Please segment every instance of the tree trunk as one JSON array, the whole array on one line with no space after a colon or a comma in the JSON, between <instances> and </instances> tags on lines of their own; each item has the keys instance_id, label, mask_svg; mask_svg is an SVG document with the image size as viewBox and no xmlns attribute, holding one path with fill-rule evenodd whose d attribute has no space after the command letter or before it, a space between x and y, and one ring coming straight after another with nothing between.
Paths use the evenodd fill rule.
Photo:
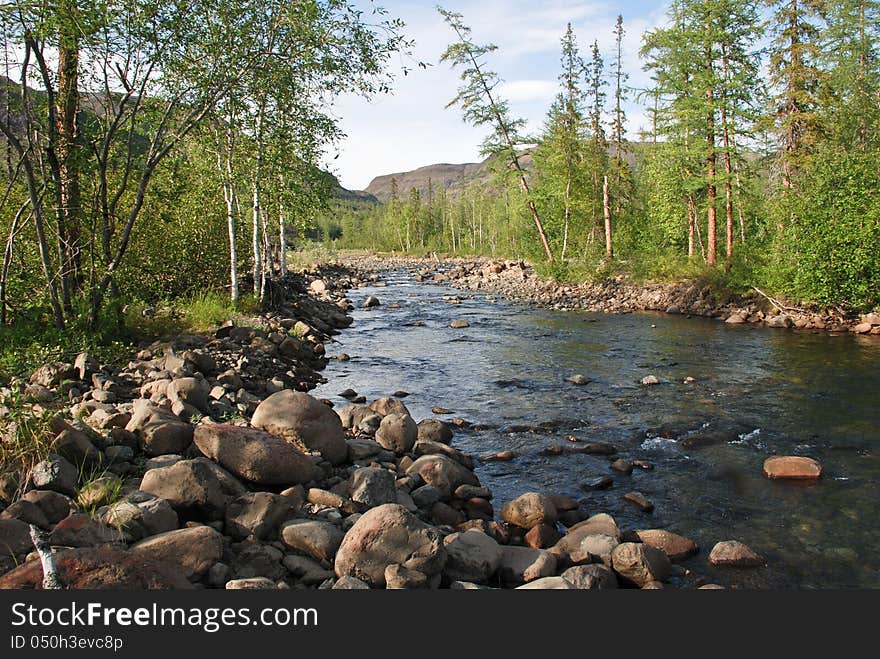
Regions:
<instances>
[{"instance_id":1,"label":"tree trunk","mask_svg":"<svg viewBox=\"0 0 880 659\"><path fill-rule=\"evenodd\" d=\"M283 278L287 273L287 241L286 220L283 206L280 211L279 222L279 241L280 245L279 268L280 274Z\"/></svg>"},{"instance_id":2,"label":"tree trunk","mask_svg":"<svg viewBox=\"0 0 880 659\"><path fill-rule=\"evenodd\" d=\"M569 176L566 183L565 194L564 225L563 245L562 247L561 260L565 261L568 243L569 229L570 225L571 209L570 191L571 189L571 177Z\"/></svg>"},{"instance_id":3,"label":"tree trunk","mask_svg":"<svg viewBox=\"0 0 880 659\"><path fill-rule=\"evenodd\" d=\"M693 259L695 252L695 235L696 213L695 203L692 195L689 193L688 198L687 214L688 220L688 258Z\"/></svg>"},{"instance_id":4,"label":"tree trunk","mask_svg":"<svg viewBox=\"0 0 880 659\"><path fill-rule=\"evenodd\" d=\"M612 228L612 223L610 207L608 176L603 176L603 200L604 222L605 234L606 254L606 258L610 261L613 257Z\"/></svg>"},{"instance_id":5,"label":"tree trunk","mask_svg":"<svg viewBox=\"0 0 880 659\"><path fill-rule=\"evenodd\" d=\"M55 156L57 160L58 186L57 197L60 204L56 212L59 243L60 279L64 307L68 315L72 314L72 294L81 285L78 218L80 206L79 170L77 152L77 116L79 105L78 82L79 43L75 2L64 0L59 19L58 74L58 91L56 101L56 127L57 141Z\"/></svg>"},{"instance_id":6,"label":"tree trunk","mask_svg":"<svg viewBox=\"0 0 880 659\"><path fill-rule=\"evenodd\" d=\"M253 267L252 271L253 281L253 291L255 295L259 297L261 291L260 280L263 268L262 261L262 254L260 236L260 203L259 186L256 176L252 184L252 247Z\"/></svg>"}]
</instances>

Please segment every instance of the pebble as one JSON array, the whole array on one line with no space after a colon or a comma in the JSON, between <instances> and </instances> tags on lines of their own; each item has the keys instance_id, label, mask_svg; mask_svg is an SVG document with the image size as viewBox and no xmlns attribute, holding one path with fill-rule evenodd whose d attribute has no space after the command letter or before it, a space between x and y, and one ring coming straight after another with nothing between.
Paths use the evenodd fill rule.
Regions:
<instances>
[{"instance_id":1,"label":"pebble","mask_svg":"<svg viewBox=\"0 0 880 659\"><path fill-rule=\"evenodd\" d=\"M654 510L654 504L647 499L642 493L635 491L624 494L624 499L636 505L644 512L649 513Z\"/></svg>"}]
</instances>

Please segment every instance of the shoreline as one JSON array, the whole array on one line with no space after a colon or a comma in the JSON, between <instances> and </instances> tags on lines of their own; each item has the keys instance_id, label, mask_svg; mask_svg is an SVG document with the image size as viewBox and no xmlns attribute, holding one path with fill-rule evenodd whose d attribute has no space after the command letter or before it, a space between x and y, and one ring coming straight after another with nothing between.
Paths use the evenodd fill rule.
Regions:
<instances>
[{"instance_id":1,"label":"shoreline","mask_svg":"<svg viewBox=\"0 0 880 659\"><path fill-rule=\"evenodd\" d=\"M375 271L397 267L418 268L417 281L431 281L463 290L487 292L518 302L560 310L576 310L616 314L645 312L713 318L730 325L748 325L826 333L830 335L853 334L861 336L880 337L880 311L850 317L834 310L803 310L787 307L777 300L772 301L757 294L750 298L719 302L709 286L701 286L693 282L633 284L623 277L579 284L568 284L540 279L532 267L523 261L485 257L451 257L434 259L427 257L377 255L366 253L341 253L337 261L350 266Z\"/></svg>"},{"instance_id":2,"label":"shoreline","mask_svg":"<svg viewBox=\"0 0 880 659\"><path fill-rule=\"evenodd\" d=\"M456 426L434 418L414 420L404 404L405 392L390 392L369 404L354 391L346 393L353 404L338 410L305 393L321 381L331 337L352 323L347 290L376 283L377 272L363 264L325 265L273 285L274 308L247 325L223 324L211 336L185 337L147 347L125 366L98 365L82 354L71 364L44 365L27 383L16 383L36 414L51 408L51 447L20 485L23 497L11 496L8 476L4 476L5 507L0 513L0 546L20 564L0 562L0 588L40 587L43 565L31 542L30 524L42 529L54 551L63 582L71 588L456 588L598 589L611 588L717 588L690 560L740 568L764 566L764 559L743 544L721 538L708 554L691 540L664 529L621 529L607 513L587 514L578 501L550 492L528 492L498 503L474 473L476 460L507 459L504 455L473 457L454 448ZM628 467L613 445L578 445L574 449L606 455L613 469ZM473 265L451 279L465 280L479 266ZM650 505L635 491L629 499L637 506Z\"/></svg>"}]
</instances>

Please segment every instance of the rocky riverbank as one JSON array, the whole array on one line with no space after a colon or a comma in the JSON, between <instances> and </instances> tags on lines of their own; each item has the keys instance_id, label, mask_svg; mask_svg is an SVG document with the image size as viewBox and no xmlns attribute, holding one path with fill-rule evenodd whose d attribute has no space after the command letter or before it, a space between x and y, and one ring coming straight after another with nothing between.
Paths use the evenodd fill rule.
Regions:
<instances>
[{"instance_id":1,"label":"rocky riverbank","mask_svg":"<svg viewBox=\"0 0 880 659\"><path fill-rule=\"evenodd\" d=\"M352 322L345 290L379 280L369 263L351 267L326 267L272 284L271 310L243 325L224 324L208 336L183 337L147 346L126 365L100 365L83 353L71 363L45 364L26 382L12 382L0 391L0 414L6 445L29 437L24 428L45 428L37 462L3 465L0 488L0 588L41 588L45 568L34 545L52 548L61 583L67 588L457 588L517 587L529 589L712 587L699 565L754 567L765 562L741 542L721 539L704 557L693 541L664 529L624 529L586 498L579 501L551 492L526 492L507 502L497 502L473 470L479 460L504 460L504 453L476 458L455 449L456 437L469 429L464 420L412 419L401 390L368 403L355 391L340 392L353 403L339 410L307 393L322 379L319 372L331 357L334 336ZM526 271L520 264L457 264L417 275L461 282ZM605 454L611 470L633 469L612 444L573 445L573 449ZM767 477L797 478L802 465L780 464ZM651 503L634 491L627 498L643 510ZM807 464L815 478L822 468Z\"/></svg>"},{"instance_id":2,"label":"rocky riverbank","mask_svg":"<svg viewBox=\"0 0 880 659\"><path fill-rule=\"evenodd\" d=\"M541 279L531 266L522 261L481 258L435 260L424 258L395 257L389 258L348 254L342 261L366 269L383 269L393 264L415 270L417 280L442 283L465 290L487 292L525 303L565 310L579 310L610 313L657 312L669 314L715 318L732 325L761 325L774 328L849 333L878 336L880 332L880 312L849 317L838 310L806 310L793 308L755 292L750 298L720 299L712 287L691 282L670 283L660 282L638 284L630 282L624 276L576 285L560 283Z\"/></svg>"}]
</instances>

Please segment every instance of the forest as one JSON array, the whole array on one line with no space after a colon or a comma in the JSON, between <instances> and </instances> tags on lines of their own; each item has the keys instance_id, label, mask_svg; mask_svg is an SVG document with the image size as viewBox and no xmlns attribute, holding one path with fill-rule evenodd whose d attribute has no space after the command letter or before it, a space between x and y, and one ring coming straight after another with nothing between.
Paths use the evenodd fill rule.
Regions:
<instances>
[{"instance_id":1,"label":"forest","mask_svg":"<svg viewBox=\"0 0 880 659\"><path fill-rule=\"evenodd\" d=\"M449 94L465 121L487 129L483 150L493 171L492 181L457 192L397 190L380 206L339 200L336 179L319 165L343 136L333 102L345 93L371 97L392 91L394 77L419 64L404 24L375 4L366 12L346 0L208 2L197 0L12 0L0 8L5 50L0 83L0 144L4 177L0 199L0 335L4 364L37 347L104 342L126 337L157 305L175 303L245 309L259 304L268 278L286 272L291 251L319 242L326 246L423 253L487 254L533 260L545 275L569 280L625 275L643 279L698 277L735 292L758 286L795 304L863 311L880 304L880 3L870 0L674 0L663 26L642 34L640 60L652 77L650 90L628 88L622 45L627 23L618 18L614 52L600 52L596 40L562 29L558 88L540 135L529 135L499 91L501 80L492 70L493 45L476 43L463 16L440 9L451 45L438 65L461 71L461 88ZM638 101L650 112L651 128L639 136L629 135L626 102Z\"/></svg>"},{"instance_id":2,"label":"forest","mask_svg":"<svg viewBox=\"0 0 880 659\"><path fill-rule=\"evenodd\" d=\"M488 127L490 134L483 148L494 177L450 194L445 189L400 190L393 184L390 202L372 207L341 205L322 217L323 236L334 245L385 250L490 254L534 260L544 274L571 280L626 274L642 279L703 278L736 294L757 285L799 304L867 311L880 301L880 60L878 54L880 3L859 0L756 2L748 0L680 0L670 4L666 25L642 35L641 61L651 75L651 88L637 91L628 87L622 47L625 21L618 16L613 52L601 53L597 41L580 47L570 25L562 36L558 94L548 109L542 134L529 137L497 92L500 80L491 70L492 46L476 45L459 16L445 15L459 38L444 58L463 69L463 88L453 104L462 106L465 120ZM626 99L644 104L651 118L651 128L632 140L627 138Z\"/></svg>"}]
</instances>

